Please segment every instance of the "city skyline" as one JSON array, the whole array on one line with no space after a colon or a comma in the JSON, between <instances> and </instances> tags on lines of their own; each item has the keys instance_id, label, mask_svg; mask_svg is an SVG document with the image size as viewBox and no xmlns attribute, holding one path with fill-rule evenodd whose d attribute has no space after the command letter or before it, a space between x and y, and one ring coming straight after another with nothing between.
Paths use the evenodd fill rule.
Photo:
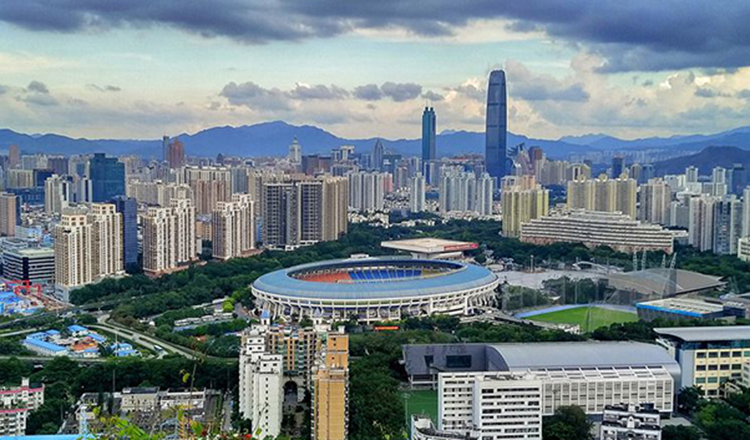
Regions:
<instances>
[{"instance_id":1,"label":"city skyline","mask_svg":"<svg viewBox=\"0 0 750 440\"><path fill-rule=\"evenodd\" d=\"M502 67L508 75L508 128L513 132L543 138L590 133L604 133L630 139L645 136L714 132L750 124L747 114L750 78L746 53L744 25L734 22L745 16L747 5L697 4L673 15L673 1L655 7L638 2L623 6L607 2L558 5L494 7L471 1L416 11L413 7L322 7L316 1L306 7L274 2L258 6L251 2L225 0L216 11L164 1L144 14L136 2L115 10L105 5L75 5L68 8L42 0L0 7L0 29L6 36L0 44L0 115L6 128L28 133L54 133L95 138L156 138L165 133L195 132L212 126L249 124L274 120L317 125L349 137L418 137L420 109L426 104L435 107L444 129L483 131L487 74Z\"/></svg>"}]
</instances>

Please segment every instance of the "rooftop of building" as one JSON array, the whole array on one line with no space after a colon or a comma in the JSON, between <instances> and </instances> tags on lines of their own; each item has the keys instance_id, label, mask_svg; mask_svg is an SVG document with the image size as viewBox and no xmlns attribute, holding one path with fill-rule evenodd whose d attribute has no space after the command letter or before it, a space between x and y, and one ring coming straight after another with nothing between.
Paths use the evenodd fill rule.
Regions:
<instances>
[{"instance_id":1,"label":"rooftop of building","mask_svg":"<svg viewBox=\"0 0 750 440\"><path fill-rule=\"evenodd\" d=\"M66 351L65 347L45 341L40 339L30 338L27 337L24 341L27 344L35 346L44 349L55 352L61 352Z\"/></svg>"},{"instance_id":2,"label":"rooftop of building","mask_svg":"<svg viewBox=\"0 0 750 440\"><path fill-rule=\"evenodd\" d=\"M50 247L41 247L37 248L12 248L4 250L4 253L10 255L16 255L22 257L54 257L54 248Z\"/></svg>"},{"instance_id":3,"label":"rooftop of building","mask_svg":"<svg viewBox=\"0 0 750 440\"><path fill-rule=\"evenodd\" d=\"M412 252L427 253L425 254L470 250L478 248L477 243L426 237L428 238L422 238L399 240L381 242L381 247Z\"/></svg>"},{"instance_id":4,"label":"rooftop of building","mask_svg":"<svg viewBox=\"0 0 750 440\"><path fill-rule=\"evenodd\" d=\"M718 277L681 269L651 268L643 270L610 274L605 277L611 286L619 290L636 292L648 295L660 295L664 294L677 295L706 290L721 288L725 283Z\"/></svg>"},{"instance_id":5,"label":"rooftop of building","mask_svg":"<svg viewBox=\"0 0 750 440\"><path fill-rule=\"evenodd\" d=\"M727 326L720 326L704 327L706 326L690 327L656 328L653 330L659 335L676 338L686 342L717 342L721 341L750 340L750 326L737 326L729 325Z\"/></svg>"},{"instance_id":6,"label":"rooftop of building","mask_svg":"<svg viewBox=\"0 0 750 440\"><path fill-rule=\"evenodd\" d=\"M722 304L708 302L700 299L680 298L666 298L657 300L637 303L636 307L642 309L647 309L672 313L695 317L700 317L711 314L723 312L724 308Z\"/></svg>"},{"instance_id":7,"label":"rooftop of building","mask_svg":"<svg viewBox=\"0 0 750 440\"><path fill-rule=\"evenodd\" d=\"M501 358L509 370L527 369L578 368L652 366L676 365L676 361L672 358L666 350L658 345L636 342L585 341L587 342L554 342L530 343L488 344Z\"/></svg>"}]
</instances>

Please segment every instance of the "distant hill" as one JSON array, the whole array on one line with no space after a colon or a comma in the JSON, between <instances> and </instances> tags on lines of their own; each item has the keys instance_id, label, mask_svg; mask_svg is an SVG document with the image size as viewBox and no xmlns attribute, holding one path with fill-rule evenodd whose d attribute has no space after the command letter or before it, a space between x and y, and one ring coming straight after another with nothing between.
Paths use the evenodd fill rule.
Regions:
<instances>
[{"instance_id":1,"label":"distant hill","mask_svg":"<svg viewBox=\"0 0 750 440\"><path fill-rule=\"evenodd\" d=\"M698 153L679 157L655 163L654 167L657 175L670 174L678 174L683 173L688 166L697 166L701 175L706 175L710 174L713 168L717 166L729 168L738 163L744 164L745 168L750 169L750 151L731 146L713 146L704 149Z\"/></svg>"},{"instance_id":2,"label":"distant hill","mask_svg":"<svg viewBox=\"0 0 750 440\"><path fill-rule=\"evenodd\" d=\"M370 152L377 138L347 139L312 125L294 125L281 121L273 121L253 125L213 127L192 134L184 133L179 135L189 155L211 157L219 153L249 157L286 155L288 146L293 138L297 137L303 148L303 154L329 154L331 149L346 145L353 145L358 152ZM740 127L733 130L707 135L656 137L632 140L625 140L602 134L563 137L557 140L536 139L508 132L508 144L510 148L524 142L528 146L540 146L550 158L566 158L571 155L606 150L670 149L687 155L710 146L721 145L750 150L750 127ZM53 134L24 134L0 128L0 152L6 151L10 144L19 145L24 152L35 153L40 152L66 155L99 152L115 155L131 154L146 157L156 157L161 151L161 140L79 139ZM481 132L447 130L437 135L437 151L439 156L454 156L464 154L483 154L486 136ZM382 139L387 151L410 155L419 155L422 141L418 138L406 139Z\"/></svg>"},{"instance_id":3,"label":"distant hill","mask_svg":"<svg viewBox=\"0 0 750 440\"><path fill-rule=\"evenodd\" d=\"M732 146L750 150L750 126L746 126L713 134L681 135L666 137L655 137L625 140L603 134L591 134L579 136L565 136L558 140L566 143L586 146L602 150L628 150L654 148L662 148L677 149L681 151L698 151L706 147L719 145Z\"/></svg>"},{"instance_id":4,"label":"distant hill","mask_svg":"<svg viewBox=\"0 0 750 440\"><path fill-rule=\"evenodd\" d=\"M318 127L308 125L298 126L278 121L236 127L214 127L192 134L183 133L179 135L188 155L213 157L219 153L249 157L286 155L289 143L295 136L303 147L303 154L329 154L331 149L346 145L353 145L358 152L370 152L377 138L357 139L348 139L340 137ZM6 151L10 144L19 145L23 151L31 153L76 154L102 152L114 155L132 154L144 157L156 157L160 152L161 140L99 140L77 139L52 134L38 135L27 135L8 130L0 130L0 151ZM437 148L439 156L452 156L470 153L484 153L485 133L461 131L447 131L437 136ZM508 142L510 147L522 143L542 147L550 157L561 158L576 153L580 154L592 151L590 147L551 140L534 139L509 133ZM408 155L417 155L421 150L421 139L382 139L387 150Z\"/></svg>"}]
</instances>

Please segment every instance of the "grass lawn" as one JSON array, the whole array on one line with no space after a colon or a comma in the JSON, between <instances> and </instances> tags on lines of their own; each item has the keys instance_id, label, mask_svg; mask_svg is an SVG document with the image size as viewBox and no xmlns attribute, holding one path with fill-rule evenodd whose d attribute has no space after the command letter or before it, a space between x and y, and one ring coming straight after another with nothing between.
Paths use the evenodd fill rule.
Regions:
<instances>
[{"instance_id":1,"label":"grass lawn","mask_svg":"<svg viewBox=\"0 0 750 440\"><path fill-rule=\"evenodd\" d=\"M578 308L568 309L530 317L528 319L553 323L576 324L580 326L582 332L589 332L601 327L616 323L633 322L638 320L637 315L623 311L613 310L597 307L580 307ZM589 312L591 315L591 325L589 325Z\"/></svg>"},{"instance_id":2,"label":"grass lawn","mask_svg":"<svg viewBox=\"0 0 750 440\"><path fill-rule=\"evenodd\" d=\"M431 417L434 423L437 424L438 403L437 390L413 390L405 392L408 396L406 403L407 407L407 412L410 417L413 414L425 414Z\"/></svg>"}]
</instances>

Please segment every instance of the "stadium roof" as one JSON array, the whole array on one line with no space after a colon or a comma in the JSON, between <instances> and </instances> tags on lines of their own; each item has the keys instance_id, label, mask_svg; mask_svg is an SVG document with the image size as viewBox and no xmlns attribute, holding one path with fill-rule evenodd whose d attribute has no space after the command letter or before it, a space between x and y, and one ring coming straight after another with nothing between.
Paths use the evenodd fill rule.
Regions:
<instances>
[{"instance_id":1,"label":"stadium roof","mask_svg":"<svg viewBox=\"0 0 750 440\"><path fill-rule=\"evenodd\" d=\"M667 365L676 365L676 362L665 349L657 345L635 342L552 342L548 343L528 343L490 344L489 348L495 351L502 359L502 363L509 371L531 369L621 367Z\"/></svg>"},{"instance_id":2,"label":"stadium roof","mask_svg":"<svg viewBox=\"0 0 750 440\"><path fill-rule=\"evenodd\" d=\"M719 288L725 284L717 277L680 269L673 269L674 277L670 276L670 269L662 268L653 268L644 270L611 274L605 276L611 286L619 290L636 292L647 295L660 295L664 294L677 295Z\"/></svg>"},{"instance_id":3,"label":"stadium roof","mask_svg":"<svg viewBox=\"0 0 750 440\"><path fill-rule=\"evenodd\" d=\"M711 342L722 341L745 340L750 340L750 326L733 326L694 327L654 328L654 330L657 334L674 337L682 340L686 342Z\"/></svg>"},{"instance_id":4,"label":"stadium roof","mask_svg":"<svg viewBox=\"0 0 750 440\"><path fill-rule=\"evenodd\" d=\"M498 280L497 276L483 267L442 260L415 259L403 258L373 258L333 260L302 265L280 270L263 275L253 283L253 287L266 293L297 298L307 298L345 300L357 300L420 297L484 287ZM357 267L375 263L387 263L389 262L414 265L422 264L427 265L437 264L453 266L457 269L437 276L412 279L367 282L335 283L310 282L290 277L290 273L312 269Z\"/></svg>"}]
</instances>

